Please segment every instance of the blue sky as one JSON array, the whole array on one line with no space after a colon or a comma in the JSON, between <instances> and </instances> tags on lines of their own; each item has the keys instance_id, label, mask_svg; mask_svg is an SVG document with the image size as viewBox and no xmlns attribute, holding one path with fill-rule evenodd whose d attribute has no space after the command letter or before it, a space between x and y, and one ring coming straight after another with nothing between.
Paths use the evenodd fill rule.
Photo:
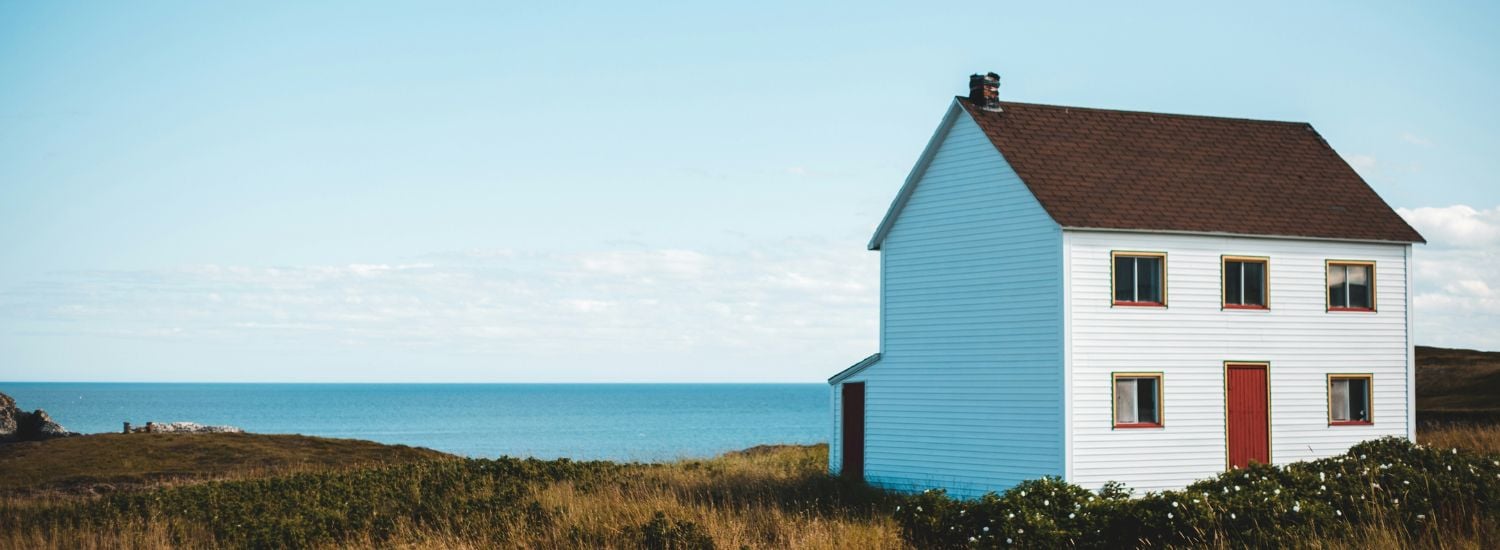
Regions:
<instances>
[{"instance_id":1,"label":"blue sky","mask_svg":"<svg viewBox=\"0 0 1500 550\"><path fill-rule=\"evenodd\" d=\"M1004 99L1085 106L1308 121L1433 243L1417 251L1419 343L1500 349L1500 107L1500 48L1494 4L1295 3L1246 6L986 4L962 10L872 4L613 4L497 5L490 3L222 5L146 2L125 4L0 3L0 380L547 381L817 381L876 349L876 256L863 245L948 103L972 71L1000 71Z\"/></svg>"}]
</instances>

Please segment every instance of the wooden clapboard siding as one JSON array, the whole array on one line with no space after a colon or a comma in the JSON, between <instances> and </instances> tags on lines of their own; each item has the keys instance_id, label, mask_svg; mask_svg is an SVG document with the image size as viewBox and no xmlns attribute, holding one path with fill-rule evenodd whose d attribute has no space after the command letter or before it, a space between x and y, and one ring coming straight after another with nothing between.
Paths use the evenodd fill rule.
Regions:
<instances>
[{"instance_id":1,"label":"wooden clapboard siding","mask_svg":"<svg viewBox=\"0 0 1500 550\"><path fill-rule=\"evenodd\" d=\"M935 139L901 211L882 243L881 361L848 381L866 382L866 478L876 485L905 491L941 487L958 496L975 496L1043 475L1063 475L1064 429L1062 399L1062 233L970 117L955 106ZM829 461L836 470L842 453L834 444ZM838 387L832 397L838 412Z\"/></svg>"},{"instance_id":2,"label":"wooden clapboard siding","mask_svg":"<svg viewBox=\"0 0 1500 550\"><path fill-rule=\"evenodd\" d=\"M1216 474L1226 467L1224 363L1228 360L1269 363L1271 460L1279 464L1333 455L1362 440L1389 435L1409 436L1409 342L1407 330L1407 245L1262 238L1204 236L1068 230L1070 360L1073 449L1071 480L1093 489L1112 479L1142 490L1177 489L1194 480ZM1109 259L1111 250L1149 250L1166 252L1169 295L1167 308L1111 308ZM1111 429L1111 371L1164 372L1165 427L1158 429ZM1375 261L1378 313L1325 311L1325 261L1330 259ZM1221 254L1269 257L1270 310L1225 310L1220 307ZM1328 426L1326 382L1328 373L1373 373L1372 426Z\"/></svg>"}]
</instances>

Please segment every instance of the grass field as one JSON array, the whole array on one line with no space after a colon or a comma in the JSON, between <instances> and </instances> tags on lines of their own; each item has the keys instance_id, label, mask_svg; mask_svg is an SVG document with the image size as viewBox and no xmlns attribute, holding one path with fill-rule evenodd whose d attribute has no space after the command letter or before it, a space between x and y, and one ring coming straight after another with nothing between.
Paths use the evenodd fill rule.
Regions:
<instances>
[{"instance_id":1,"label":"grass field","mask_svg":"<svg viewBox=\"0 0 1500 550\"><path fill-rule=\"evenodd\" d=\"M137 435L123 446L116 436L92 436L33 445L24 452L0 454L0 483L7 488L0 503L0 548L421 546L451 548L912 548L894 511L914 497L888 494L825 475L826 446L787 446L760 448L716 458L654 465L506 459L467 460L365 442L235 434L187 435ZM1396 524L1369 523L1335 537L1317 536L1294 545L1310 548L1422 547L1435 548L1494 548L1500 531L1492 514L1458 514L1460 528L1413 533ZM132 480L107 496L82 497L56 488L79 483L78 475L33 475L51 465L79 459L117 463L108 479ZM1500 446L1500 429L1469 433L1452 427L1422 439L1486 450ZM243 468L224 458L229 451L258 466ZM349 463L309 457L307 451L349 458ZM171 487L148 487L153 479L170 479ZM385 456L391 463L379 466L361 465Z\"/></svg>"},{"instance_id":2,"label":"grass field","mask_svg":"<svg viewBox=\"0 0 1500 550\"><path fill-rule=\"evenodd\" d=\"M103 434L47 441L0 445L0 496L92 495L171 484L259 477L290 473L429 460L450 456L429 449L385 445L373 442L290 435L229 434Z\"/></svg>"}]
</instances>

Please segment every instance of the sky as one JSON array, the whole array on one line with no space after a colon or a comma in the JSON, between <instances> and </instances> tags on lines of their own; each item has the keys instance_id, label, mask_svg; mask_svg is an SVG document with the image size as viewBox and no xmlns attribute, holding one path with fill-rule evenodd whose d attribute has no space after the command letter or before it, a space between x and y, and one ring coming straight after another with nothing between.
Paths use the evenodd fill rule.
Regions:
<instances>
[{"instance_id":1,"label":"sky","mask_svg":"<svg viewBox=\"0 0 1500 550\"><path fill-rule=\"evenodd\" d=\"M965 93L969 73L997 71L1004 100L1310 122L1430 243L1416 249L1417 343L1500 350L1500 113L1500 37L1495 3L1261 2L1246 5L995 2L971 6L753 2L749 3L190 3L0 3L0 380L84 381L625 382L816 382L877 350L879 256L864 245L954 95Z\"/></svg>"}]
</instances>

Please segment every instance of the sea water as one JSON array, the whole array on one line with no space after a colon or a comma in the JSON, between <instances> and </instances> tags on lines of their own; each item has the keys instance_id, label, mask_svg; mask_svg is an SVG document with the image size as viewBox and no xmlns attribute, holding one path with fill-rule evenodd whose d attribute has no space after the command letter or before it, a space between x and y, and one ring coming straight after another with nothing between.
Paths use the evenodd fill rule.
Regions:
<instances>
[{"instance_id":1,"label":"sea water","mask_svg":"<svg viewBox=\"0 0 1500 550\"><path fill-rule=\"evenodd\" d=\"M762 444L807 444L827 441L832 427L828 386L821 384L212 384L190 383L0 383L0 393L10 394L24 410L45 409L56 421L74 432L119 432L124 421L143 426L146 421L233 425L254 433L297 434L367 440L424 447L472 457L521 456L557 458L653 461L709 456Z\"/></svg>"}]
</instances>

